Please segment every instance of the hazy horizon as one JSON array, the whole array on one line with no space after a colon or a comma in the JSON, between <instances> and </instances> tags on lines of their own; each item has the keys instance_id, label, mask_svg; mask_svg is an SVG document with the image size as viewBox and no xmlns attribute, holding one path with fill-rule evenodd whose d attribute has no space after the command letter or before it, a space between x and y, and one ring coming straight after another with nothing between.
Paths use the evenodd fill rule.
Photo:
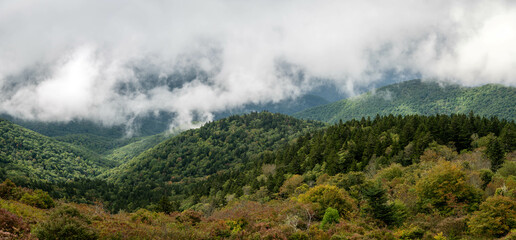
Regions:
<instances>
[{"instance_id":1,"label":"hazy horizon","mask_svg":"<svg viewBox=\"0 0 516 240\"><path fill-rule=\"evenodd\" d=\"M0 3L0 112L25 119L48 121L90 120L108 125L126 123L137 117L163 112L175 113L177 117L171 125L189 124L195 115L202 121L212 121L214 112L229 110L248 104L275 102L302 95L320 86L335 85L343 94L354 95L359 90L418 77L469 86L495 83L516 87L516 3L512 1L372 1L360 2L338 1L120 1L21 1L7 0Z\"/></svg>"}]
</instances>

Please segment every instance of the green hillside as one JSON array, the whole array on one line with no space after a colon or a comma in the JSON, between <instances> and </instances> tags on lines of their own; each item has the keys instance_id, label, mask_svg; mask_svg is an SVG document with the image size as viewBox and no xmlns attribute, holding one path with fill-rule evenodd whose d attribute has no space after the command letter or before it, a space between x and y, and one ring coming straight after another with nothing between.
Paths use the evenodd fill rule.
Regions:
<instances>
[{"instance_id":1,"label":"green hillside","mask_svg":"<svg viewBox=\"0 0 516 240\"><path fill-rule=\"evenodd\" d=\"M188 178L196 178L208 176L224 169L237 168L254 156L264 151L275 149L283 145L299 134L324 126L315 122L306 122L284 115L265 112L259 113L254 112L249 114L239 116L235 115L221 120L209 123L198 129L189 130L160 144L128 162L114 171L113 177L119 182L124 182L133 184L149 180L163 182L178 182Z\"/></svg>"},{"instance_id":2,"label":"green hillside","mask_svg":"<svg viewBox=\"0 0 516 240\"><path fill-rule=\"evenodd\" d=\"M0 219L7 223L0 230L21 238L30 232L43 239L47 236L78 239L169 239L311 239L352 238L363 239L490 239L494 237L515 236L511 229L516 228L516 170L516 126L513 121L462 114L423 116L387 116L342 122L329 126L317 122L300 120L284 115L265 112L230 117L184 132L161 143L112 171L108 179L86 178L55 182L33 182L29 187L49 192L18 187L8 180L0 184ZM3 129L32 132L8 123ZM34 143L42 135L18 137ZM133 143L134 149L147 144L138 141ZM68 231L60 231L65 223ZM73 204L66 201L90 204ZM30 144L29 149L38 149Z\"/></svg>"},{"instance_id":3,"label":"green hillside","mask_svg":"<svg viewBox=\"0 0 516 240\"><path fill-rule=\"evenodd\" d=\"M304 119L310 119L333 123L341 120L359 119L363 117L373 117L377 115L389 115L387 114L401 115L418 114L423 115L468 113L472 111L476 114L483 116L495 116L506 119L516 120L516 88L490 84L479 87L469 88L456 85L447 85L441 86L437 83L433 82L426 82L419 80L412 80L380 88L373 92L369 92L352 98L339 101L325 105L312 108L293 114L293 116Z\"/></svg>"},{"instance_id":4,"label":"green hillside","mask_svg":"<svg viewBox=\"0 0 516 240\"><path fill-rule=\"evenodd\" d=\"M46 122L34 120L25 120L13 117L9 115L5 114L0 114L0 118L4 119L23 127L39 133L46 136L53 137L78 134L101 136L105 138L119 138L124 136L125 132L124 127L120 125L116 126L110 127L103 126L94 122L85 120L75 120L68 122Z\"/></svg>"},{"instance_id":5,"label":"green hillside","mask_svg":"<svg viewBox=\"0 0 516 240\"><path fill-rule=\"evenodd\" d=\"M97 154L86 149L58 141L9 122L5 120L0 120L0 173L3 178L8 177L22 182L35 181L66 181L75 178L84 178L96 176L114 166L112 162L105 161Z\"/></svg>"},{"instance_id":6,"label":"green hillside","mask_svg":"<svg viewBox=\"0 0 516 240\"><path fill-rule=\"evenodd\" d=\"M262 153L279 148L297 136L324 126L322 123L302 121L285 115L266 112L258 113L254 112L249 114L238 116L233 116L217 121L208 123L198 129L189 130L169 139L150 149L125 164L112 170L109 174L109 181L123 187L130 187L133 196L138 196L148 202L152 191L160 191L155 194L161 195L163 184L183 183L199 180L216 173L230 169L239 169L247 163L254 160Z\"/></svg>"},{"instance_id":7,"label":"green hillside","mask_svg":"<svg viewBox=\"0 0 516 240\"><path fill-rule=\"evenodd\" d=\"M280 113L290 115L295 113L309 108L326 104L331 103L322 97L315 95L311 94L307 94L296 98L291 98L285 99L275 103L259 104L247 104L239 108L232 109L219 113L215 113L215 118L219 119L233 115L238 115L247 113L255 111L266 111L274 113Z\"/></svg>"},{"instance_id":8,"label":"green hillside","mask_svg":"<svg viewBox=\"0 0 516 240\"><path fill-rule=\"evenodd\" d=\"M137 156L143 152L157 145L168 138L178 133L162 133L158 134L144 137L131 138L129 139L121 139L117 141L119 142L128 143L113 150L110 150L103 156L110 161L120 164L127 162L133 158Z\"/></svg>"}]
</instances>

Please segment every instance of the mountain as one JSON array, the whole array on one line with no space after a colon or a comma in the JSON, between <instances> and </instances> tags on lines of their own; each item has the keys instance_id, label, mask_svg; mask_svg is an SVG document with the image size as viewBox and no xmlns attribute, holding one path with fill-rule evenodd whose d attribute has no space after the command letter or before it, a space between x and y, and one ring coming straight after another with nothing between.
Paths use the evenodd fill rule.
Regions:
<instances>
[{"instance_id":1,"label":"mountain","mask_svg":"<svg viewBox=\"0 0 516 240\"><path fill-rule=\"evenodd\" d=\"M482 118L478 116L461 114L450 116L445 115L423 116L416 115L406 116L381 116L372 120L353 120L335 124L326 128L312 131L308 134L299 137L277 150L265 153L252 163L239 169L211 176L204 180L188 187L205 197L216 198L215 202L225 202L221 197L233 194L240 196L243 190L253 193L264 190L269 193L279 193L289 177L298 173L306 183L317 182L322 175L332 176L354 172L369 172L395 164L409 166L420 162L424 155L433 161L440 159L452 159L454 151L466 153L476 152L473 156L489 163L477 164L474 159L468 160L477 167L497 169L500 160L505 154L516 150L516 125L512 121ZM499 155L493 160L489 153L483 154L476 148L486 148L494 148ZM444 156L439 156L433 152L426 152L430 149ZM351 184L352 178L341 184ZM290 189L291 193L296 189Z\"/></svg>"},{"instance_id":2,"label":"mountain","mask_svg":"<svg viewBox=\"0 0 516 240\"><path fill-rule=\"evenodd\" d=\"M174 113L162 112L158 114L154 114L147 116L141 116L134 118L129 125L122 124L111 126L107 126L87 120L75 120L68 122L45 122L34 120L25 120L13 117L7 114L0 114L0 118L2 118L46 136L55 137L66 142L72 142L84 144L83 138L94 138L103 143L101 148L105 150L110 150L128 143L126 137L141 137L154 135L162 133L168 130L176 115ZM274 113L292 114L301 111L305 109L330 103L330 101L320 96L312 94L306 94L296 98L289 98L276 102L272 102L256 104L250 103L237 108L214 113L214 120L221 119L233 115L244 114L256 111L268 111ZM333 99L335 98L336 93L326 91Z\"/></svg>"},{"instance_id":3,"label":"mountain","mask_svg":"<svg viewBox=\"0 0 516 240\"><path fill-rule=\"evenodd\" d=\"M110 161L120 164L127 162L145 151L155 146L169 138L179 133L176 132L170 133L164 132L159 134L149 136L132 138L128 139L121 139L117 141L126 143L128 144L110 150L103 156Z\"/></svg>"},{"instance_id":4,"label":"mountain","mask_svg":"<svg viewBox=\"0 0 516 240\"><path fill-rule=\"evenodd\" d=\"M303 110L313 107L323 105L330 103L330 101L320 96L311 94L307 94L296 98L288 98L275 103L251 104L247 104L241 107L233 109L228 110L223 112L219 112L215 114L215 119L221 119L233 115L243 114L252 112L261 111L266 111L274 113L280 113L290 115Z\"/></svg>"},{"instance_id":5,"label":"mountain","mask_svg":"<svg viewBox=\"0 0 516 240\"><path fill-rule=\"evenodd\" d=\"M5 120L0 119L0 174L3 178L7 177L18 180L18 182L43 181L55 182L58 181L65 181L76 178L87 178L96 176L110 168L116 165L112 162L106 161L98 154L84 148L61 142L22 127Z\"/></svg>"},{"instance_id":6,"label":"mountain","mask_svg":"<svg viewBox=\"0 0 516 240\"><path fill-rule=\"evenodd\" d=\"M178 135L141 154L120 175L119 184L107 183L99 179L84 181L78 180L62 182L47 188L53 193L19 187L9 180L0 183L0 239L27 239L32 234L40 239L54 238L65 239L324 239L339 239L351 236L355 239L476 239L513 238L516 219L516 172L516 124L510 121L464 114L424 116L381 116L374 119L350 120L319 129L320 124L298 120L284 115L267 113L254 113L242 116L233 116ZM209 175L205 163L212 159L222 164ZM172 183L164 182L172 174L181 174L186 171L188 175ZM97 203L81 204L67 201L81 201L92 198ZM112 204L122 204L129 212L111 208ZM63 193L58 201L51 198L57 190ZM197 168L202 172L189 172L190 166ZM225 159L238 162L234 166Z\"/></svg>"},{"instance_id":7,"label":"mountain","mask_svg":"<svg viewBox=\"0 0 516 240\"><path fill-rule=\"evenodd\" d=\"M317 122L299 120L289 116L265 112L259 113L253 112L249 114L232 116L217 121L208 123L198 129L188 130L157 145L124 164L112 170L108 175L108 181L124 188L129 189L133 198L137 198L144 202L133 201L134 206L149 204L149 200L156 200L154 196L162 196L164 189L168 186L198 181L211 175L234 169L239 169L258 158L260 154L276 149L286 144L292 139L315 129L322 128L324 124Z\"/></svg>"},{"instance_id":8,"label":"mountain","mask_svg":"<svg viewBox=\"0 0 516 240\"><path fill-rule=\"evenodd\" d=\"M63 136L73 134L82 134L100 136L106 138L120 138L124 136L125 132L125 128L121 125L117 126L107 127L97 123L91 121L81 120L75 120L68 122L45 122L34 120L25 120L11 116L7 114L1 114L0 117L11 122L23 127L39 133L46 136L52 137Z\"/></svg>"},{"instance_id":9,"label":"mountain","mask_svg":"<svg viewBox=\"0 0 516 240\"><path fill-rule=\"evenodd\" d=\"M441 85L435 82L429 82L418 80L412 80L383 87L371 92L366 93L359 96L304 110L300 112L293 114L294 117L316 120L327 122L337 122L341 119L343 120L358 119L365 117L373 117L377 115L402 114L400 115L419 114L423 115L468 113L471 111L482 116L495 116L506 119L516 120L516 88L490 84L478 87L463 87L456 85Z\"/></svg>"},{"instance_id":10,"label":"mountain","mask_svg":"<svg viewBox=\"0 0 516 240\"><path fill-rule=\"evenodd\" d=\"M152 179L162 182L177 182L192 178L202 178L230 168L236 168L248 161L254 156L264 151L270 151L283 145L293 138L311 130L323 127L323 123L299 120L285 115L266 112L259 113L253 112L249 114L236 115L206 124L200 128L186 131L159 144L153 148L148 150L115 170L116 174L112 174L116 181L128 181L132 184ZM137 177L131 181L131 177Z\"/></svg>"}]
</instances>

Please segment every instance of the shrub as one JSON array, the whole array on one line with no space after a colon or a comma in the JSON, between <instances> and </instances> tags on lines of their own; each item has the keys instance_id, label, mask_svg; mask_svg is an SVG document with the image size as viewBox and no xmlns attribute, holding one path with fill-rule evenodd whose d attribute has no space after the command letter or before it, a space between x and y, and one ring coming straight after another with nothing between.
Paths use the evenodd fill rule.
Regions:
<instances>
[{"instance_id":1,"label":"shrub","mask_svg":"<svg viewBox=\"0 0 516 240\"><path fill-rule=\"evenodd\" d=\"M50 216L49 220L38 225L35 232L37 237L42 240L49 239L57 239L61 240L72 239L83 240L98 239L98 234L90 225L90 221L79 212L76 208L69 206L64 206L55 210Z\"/></svg>"},{"instance_id":2,"label":"shrub","mask_svg":"<svg viewBox=\"0 0 516 240\"><path fill-rule=\"evenodd\" d=\"M4 209L0 209L0 239L20 239L30 232L29 226L21 218L10 212ZM2 233L6 233L3 236Z\"/></svg>"},{"instance_id":3,"label":"shrub","mask_svg":"<svg viewBox=\"0 0 516 240\"><path fill-rule=\"evenodd\" d=\"M401 178L403 175L403 167L399 164L392 164L392 165L386 168L381 170L378 175L382 179L389 181L391 181L396 178Z\"/></svg>"},{"instance_id":4,"label":"shrub","mask_svg":"<svg viewBox=\"0 0 516 240\"><path fill-rule=\"evenodd\" d=\"M308 234L304 232L300 231L296 231L295 233L291 234L288 238L288 240L308 240L309 238Z\"/></svg>"},{"instance_id":5,"label":"shrub","mask_svg":"<svg viewBox=\"0 0 516 240\"><path fill-rule=\"evenodd\" d=\"M191 210L186 210L176 217L177 222L186 223L196 226L195 225L202 221L202 213Z\"/></svg>"},{"instance_id":6,"label":"shrub","mask_svg":"<svg viewBox=\"0 0 516 240\"><path fill-rule=\"evenodd\" d=\"M490 169L481 169L480 172L480 178L482 181L482 189L485 189L489 183L489 181L490 183L494 174Z\"/></svg>"},{"instance_id":7,"label":"shrub","mask_svg":"<svg viewBox=\"0 0 516 240\"><path fill-rule=\"evenodd\" d=\"M459 239L467 229L466 218L465 216L461 217L456 217L452 216L444 219L439 222L434 229L435 232L442 233L443 237L448 237L451 239Z\"/></svg>"},{"instance_id":8,"label":"shrub","mask_svg":"<svg viewBox=\"0 0 516 240\"><path fill-rule=\"evenodd\" d=\"M409 228L403 229L398 230L396 234L398 239L420 239L424 236L425 232L426 231L418 226L410 226Z\"/></svg>"},{"instance_id":9,"label":"shrub","mask_svg":"<svg viewBox=\"0 0 516 240\"><path fill-rule=\"evenodd\" d=\"M51 208L55 206L55 204L53 200L49 195L48 193L38 189L39 190L35 190L33 194L32 194L26 192L22 197L20 200L23 203L39 208L43 209L47 209Z\"/></svg>"},{"instance_id":10,"label":"shrub","mask_svg":"<svg viewBox=\"0 0 516 240\"><path fill-rule=\"evenodd\" d=\"M480 205L480 210L475 212L469 220L468 224L470 231L474 234L483 236L500 237L505 235L510 232L510 230L516 227L516 201L504 196L492 196Z\"/></svg>"},{"instance_id":11,"label":"shrub","mask_svg":"<svg viewBox=\"0 0 516 240\"><path fill-rule=\"evenodd\" d=\"M441 161L434 167L427 172L425 176L420 179L416 184L416 189L419 199L419 204L423 207L434 207L444 213L448 213L459 207L466 207L466 210L473 210L481 200L481 192L466 182L466 176L459 166L445 161Z\"/></svg>"},{"instance_id":12,"label":"shrub","mask_svg":"<svg viewBox=\"0 0 516 240\"><path fill-rule=\"evenodd\" d=\"M237 220L228 220L226 221L226 225L230 227L229 228L232 234L236 234L242 231L247 225L248 224L246 220L242 218L241 218Z\"/></svg>"},{"instance_id":13,"label":"shrub","mask_svg":"<svg viewBox=\"0 0 516 240\"><path fill-rule=\"evenodd\" d=\"M507 161L502 165L500 169L498 169L497 173L504 177L512 176L516 176L516 162L512 161Z\"/></svg>"},{"instance_id":14,"label":"shrub","mask_svg":"<svg viewBox=\"0 0 516 240\"><path fill-rule=\"evenodd\" d=\"M299 195L299 201L306 203L315 203L315 208L316 214L319 218L322 217L326 209L330 207L337 209L341 216L348 218L355 209L354 202L345 191L335 186L325 185L320 185L310 189L306 193Z\"/></svg>"},{"instance_id":15,"label":"shrub","mask_svg":"<svg viewBox=\"0 0 516 240\"><path fill-rule=\"evenodd\" d=\"M6 179L1 185L0 183L0 198L7 199L11 199L11 198L13 195L14 190L15 192L16 186L10 179Z\"/></svg>"},{"instance_id":16,"label":"shrub","mask_svg":"<svg viewBox=\"0 0 516 240\"><path fill-rule=\"evenodd\" d=\"M323 229L325 229L328 224L338 223L339 221L339 214L338 210L334 209L335 208L328 207L325 212L323 219L321 222L320 227Z\"/></svg>"},{"instance_id":17,"label":"shrub","mask_svg":"<svg viewBox=\"0 0 516 240\"><path fill-rule=\"evenodd\" d=\"M363 172L352 172L354 171L344 174L340 173L332 177L330 181L332 185L335 185L346 190L348 190L353 186L359 185L365 182L365 176Z\"/></svg>"},{"instance_id":18,"label":"shrub","mask_svg":"<svg viewBox=\"0 0 516 240\"><path fill-rule=\"evenodd\" d=\"M283 185L280 187L279 191L281 195L287 196L295 192L296 189L302 185L304 180L302 176L296 174L284 181Z\"/></svg>"},{"instance_id":19,"label":"shrub","mask_svg":"<svg viewBox=\"0 0 516 240\"><path fill-rule=\"evenodd\" d=\"M131 214L131 220L135 222L139 222L143 223L152 224L157 217L157 213L149 211L150 210L144 209L140 209L135 212Z\"/></svg>"}]
</instances>

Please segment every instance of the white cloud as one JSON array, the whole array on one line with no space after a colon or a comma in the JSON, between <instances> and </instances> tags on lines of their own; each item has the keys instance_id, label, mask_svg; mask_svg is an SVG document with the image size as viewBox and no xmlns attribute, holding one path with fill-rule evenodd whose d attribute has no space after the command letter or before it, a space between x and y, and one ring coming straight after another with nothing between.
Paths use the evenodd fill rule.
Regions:
<instances>
[{"instance_id":1,"label":"white cloud","mask_svg":"<svg viewBox=\"0 0 516 240\"><path fill-rule=\"evenodd\" d=\"M162 111L178 113L176 124L188 124L196 114L210 121L212 112L238 107L244 104L276 101L305 92L320 83L314 78L328 78L350 94L358 88L373 85L382 79L384 72L412 73L471 86L494 82L516 87L516 5L510 1L403 1L399 0L353 1L322 0L248 1L225 0L215 1L120 1L63 1L4 0L0 2L0 111L24 118L52 121L67 121L73 119L88 119L110 124L126 122L135 117ZM176 74L186 74L193 69L204 72L188 82L179 82L172 89L166 77ZM152 86L146 85L150 73L156 76ZM291 77L297 72L304 72L303 78ZM278 66L289 66L291 72L287 72ZM123 91L119 90L122 85L128 87ZM39 74L30 74L31 69Z\"/></svg>"}]
</instances>

